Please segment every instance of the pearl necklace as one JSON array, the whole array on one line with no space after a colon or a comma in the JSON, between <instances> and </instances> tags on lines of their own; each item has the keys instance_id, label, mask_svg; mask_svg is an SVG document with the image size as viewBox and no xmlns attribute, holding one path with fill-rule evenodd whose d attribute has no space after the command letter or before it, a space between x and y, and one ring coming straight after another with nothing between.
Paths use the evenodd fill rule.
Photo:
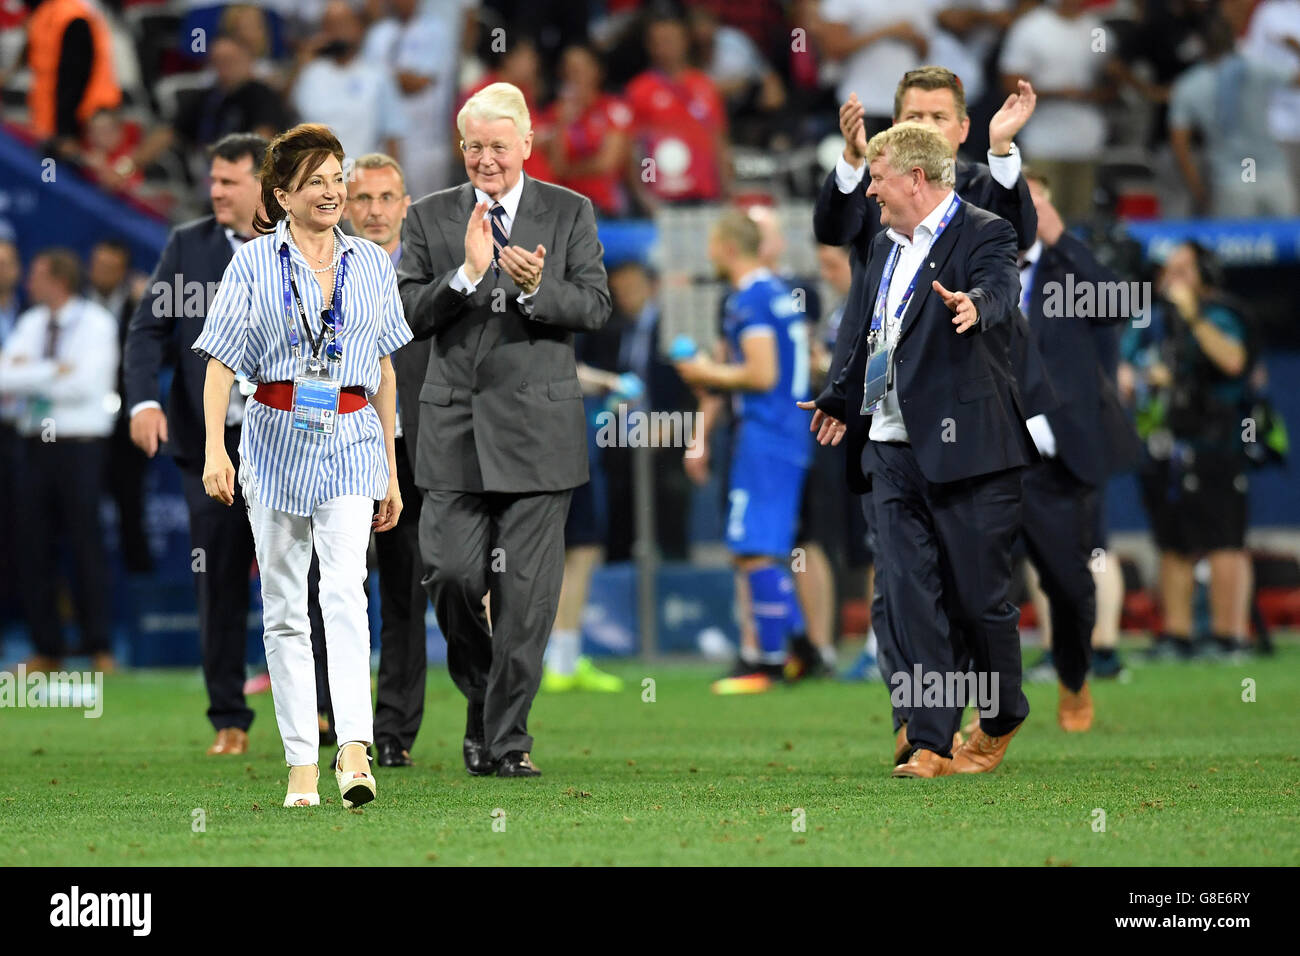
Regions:
<instances>
[{"instance_id":1,"label":"pearl necklace","mask_svg":"<svg viewBox=\"0 0 1300 956\"><path fill-rule=\"evenodd\" d=\"M309 270L314 274L319 274L332 270L337 266L340 256L340 244L338 239L337 232L333 234L333 250L330 262L319 268L312 268L309 264ZM293 235L292 230L288 230L289 241L294 247L298 249L305 259L308 258L306 254L297 243ZM318 257L317 261L321 261Z\"/></svg>"}]
</instances>

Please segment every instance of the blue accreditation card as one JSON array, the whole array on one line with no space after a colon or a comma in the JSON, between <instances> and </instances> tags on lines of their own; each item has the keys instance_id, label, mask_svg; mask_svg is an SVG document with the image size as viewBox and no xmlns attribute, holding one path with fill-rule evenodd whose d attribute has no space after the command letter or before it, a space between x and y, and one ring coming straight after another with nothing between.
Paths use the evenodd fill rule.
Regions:
<instances>
[{"instance_id":1,"label":"blue accreditation card","mask_svg":"<svg viewBox=\"0 0 1300 956\"><path fill-rule=\"evenodd\" d=\"M326 363L313 358L304 361L294 382L293 401L293 428L319 434L330 435L334 433L337 420L341 387L334 379Z\"/></svg>"},{"instance_id":2,"label":"blue accreditation card","mask_svg":"<svg viewBox=\"0 0 1300 956\"><path fill-rule=\"evenodd\" d=\"M892 350L883 344L872 351L867 362L863 403L861 411L862 415L872 415L877 412L889 385L889 373Z\"/></svg>"}]
</instances>

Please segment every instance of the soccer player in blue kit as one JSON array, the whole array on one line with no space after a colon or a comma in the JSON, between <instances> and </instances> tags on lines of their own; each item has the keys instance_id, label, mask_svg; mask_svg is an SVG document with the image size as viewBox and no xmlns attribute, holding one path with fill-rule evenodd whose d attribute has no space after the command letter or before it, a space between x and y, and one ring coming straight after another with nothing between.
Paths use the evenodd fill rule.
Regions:
<instances>
[{"instance_id":1,"label":"soccer player in blue kit","mask_svg":"<svg viewBox=\"0 0 1300 956\"><path fill-rule=\"evenodd\" d=\"M788 637L801 625L790 569L801 495L813 448L805 417L795 404L810 396L808 323L790 288L759 263L760 229L742 209L724 211L709 234L709 256L716 270L732 289L724 304L724 338L717 343L713 359L699 354L675 363L684 382L702 391L732 393L735 424L731 446L726 541L734 556L743 614L752 620L753 628L741 627L745 636L736 672L712 685L715 693L758 693L769 689L781 679ZM695 442L685 462L696 481L707 475L708 433L719 416L724 398L708 393L702 399Z\"/></svg>"}]
</instances>

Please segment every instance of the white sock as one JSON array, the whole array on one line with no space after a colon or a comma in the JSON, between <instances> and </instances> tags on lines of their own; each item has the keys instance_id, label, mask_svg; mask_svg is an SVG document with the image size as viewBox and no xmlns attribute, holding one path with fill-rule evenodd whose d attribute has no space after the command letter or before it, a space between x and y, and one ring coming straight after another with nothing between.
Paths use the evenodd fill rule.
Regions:
<instances>
[{"instance_id":1,"label":"white sock","mask_svg":"<svg viewBox=\"0 0 1300 956\"><path fill-rule=\"evenodd\" d=\"M546 666L551 670L566 677L575 673L577 661L581 650L581 640L579 632L575 630L557 629L552 632L546 653Z\"/></svg>"},{"instance_id":2,"label":"white sock","mask_svg":"<svg viewBox=\"0 0 1300 956\"><path fill-rule=\"evenodd\" d=\"M837 665L837 655L835 645L827 645L819 648L819 653L825 666L829 668L834 669Z\"/></svg>"},{"instance_id":3,"label":"white sock","mask_svg":"<svg viewBox=\"0 0 1300 956\"><path fill-rule=\"evenodd\" d=\"M868 633L865 645L864 650L873 657L878 656L878 644L874 628L871 628Z\"/></svg>"},{"instance_id":4,"label":"white sock","mask_svg":"<svg viewBox=\"0 0 1300 956\"><path fill-rule=\"evenodd\" d=\"M739 657L744 664L756 666L761 662L761 656L756 648L741 646Z\"/></svg>"}]
</instances>

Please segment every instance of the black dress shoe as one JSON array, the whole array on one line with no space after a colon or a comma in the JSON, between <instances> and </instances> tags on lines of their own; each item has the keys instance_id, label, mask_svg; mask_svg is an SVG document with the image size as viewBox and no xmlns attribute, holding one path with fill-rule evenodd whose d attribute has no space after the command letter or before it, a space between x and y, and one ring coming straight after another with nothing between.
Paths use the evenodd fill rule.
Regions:
<instances>
[{"instance_id":1,"label":"black dress shoe","mask_svg":"<svg viewBox=\"0 0 1300 956\"><path fill-rule=\"evenodd\" d=\"M403 767L412 766L412 760L408 751L401 748L396 742L382 741L377 744L377 750L378 754L377 761L381 767Z\"/></svg>"},{"instance_id":2,"label":"black dress shoe","mask_svg":"<svg viewBox=\"0 0 1300 956\"><path fill-rule=\"evenodd\" d=\"M468 737L463 740L463 752L464 762L468 773L475 776L490 775L496 770L496 762L491 759L485 742Z\"/></svg>"},{"instance_id":3,"label":"black dress shoe","mask_svg":"<svg viewBox=\"0 0 1300 956\"><path fill-rule=\"evenodd\" d=\"M338 741L336 730L329 715L323 714L318 714L318 723L320 731L320 745L323 747L333 747L337 745Z\"/></svg>"},{"instance_id":4,"label":"black dress shoe","mask_svg":"<svg viewBox=\"0 0 1300 956\"><path fill-rule=\"evenodd\" d=\"M529 753L520 751L510 751L502 758L497 767L496 774L500 777L533 777L541 775L541 771L532 764Z\"/></svg>"}]
</instances>

